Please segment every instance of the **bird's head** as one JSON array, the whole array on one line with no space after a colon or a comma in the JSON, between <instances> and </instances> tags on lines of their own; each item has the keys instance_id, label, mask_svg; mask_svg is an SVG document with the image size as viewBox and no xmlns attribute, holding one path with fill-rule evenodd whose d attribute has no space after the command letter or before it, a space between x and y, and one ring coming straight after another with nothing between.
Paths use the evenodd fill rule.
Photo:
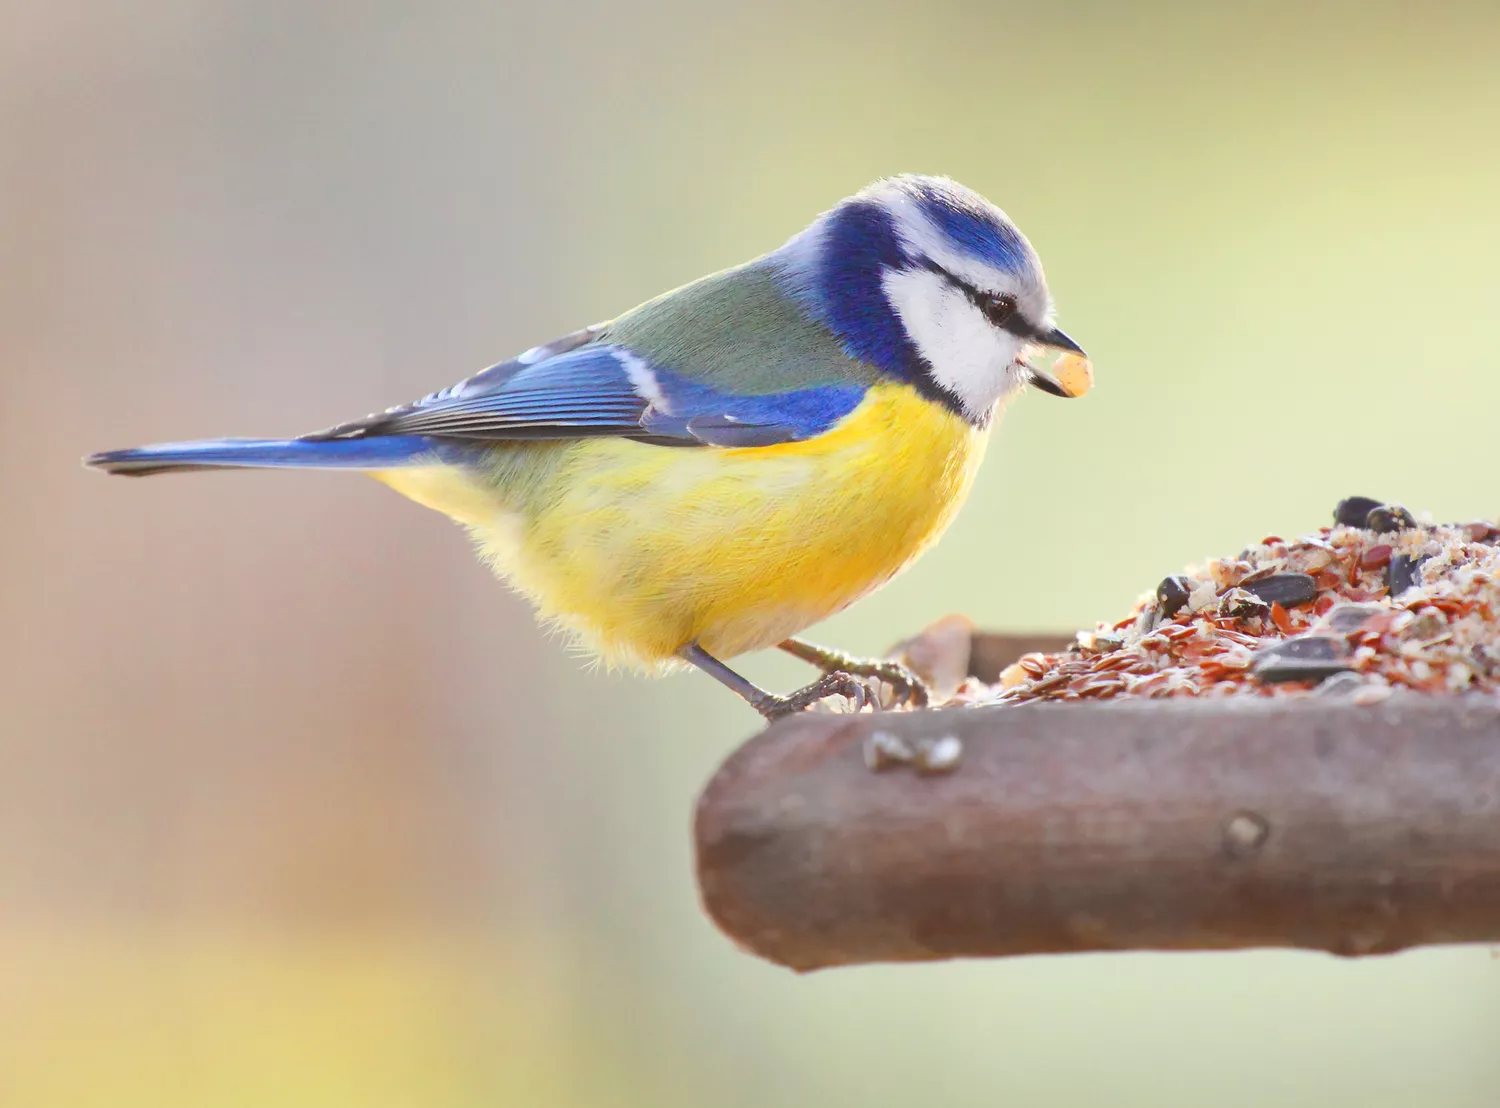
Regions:
<instances>
[{"instance_id":1,"label":"bird's head","mask_svg":"<svg viewBox=\"0 0 1500 1108\"><path fill-rule=\"evenodd\" d=\"M1037 252L1003 212L974 191L946 178L906 175L880 180L826 212L780 250L788 286L806 309L834 332L850 354L922 389L978 424L988 420L997 403L1029 382L1056 396L1076 395L1046 373L1027 364L1027 352L1041 346L1083 354L1081 348L1054 324L1051 300Z\"/></svg>"}]
</instances>

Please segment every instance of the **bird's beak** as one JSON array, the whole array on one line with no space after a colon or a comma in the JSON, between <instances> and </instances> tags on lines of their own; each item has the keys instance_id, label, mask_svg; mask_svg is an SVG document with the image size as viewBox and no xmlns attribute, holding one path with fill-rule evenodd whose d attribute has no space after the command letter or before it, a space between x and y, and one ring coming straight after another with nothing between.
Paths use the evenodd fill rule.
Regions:
<instances>
[{"instance_id":1,"label":"bird's beak","mask_svg":"<svg viewBox=\"0 0 1500 1108\"><path fill-rule=\"evenodd\" d=\"M1028 365L1030 383L1039 389L1052 395L1065 398L1076 398L1087 392L1091 381L1091 375L1070 373L1066 382L1049 373ZM1087 354L1080 345L1059 328L1054 328L1049 331L1036 335L1034 341L1045 348L1059 350L1083 360L1083 365L1087 367Z\"/></svg>"},{"instance_id":2,"label":"bird's beak","mask_svg":"<svg viewBox=\"0 0 1500 1108\"><path fill-rule=\"evenodd\" d=\"M1086 353L1078 343L1060 329L1055 327L1049 331L1038 335L1036 340L1042 345L1049 348L1070 352L1083 357L1087 357Z\"/></svg>"}]
</instances>

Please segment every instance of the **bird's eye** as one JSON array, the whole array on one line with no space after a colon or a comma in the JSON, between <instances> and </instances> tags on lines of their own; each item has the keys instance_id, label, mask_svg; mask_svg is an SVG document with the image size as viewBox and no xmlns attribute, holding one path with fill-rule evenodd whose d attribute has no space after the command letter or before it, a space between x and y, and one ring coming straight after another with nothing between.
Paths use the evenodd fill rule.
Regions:
<instances>
[{"instance_id":1,"label":"bird's eye","mask_svg":"<svg viewBox=\"0 0 1500 1108\"><path fill-rule=\"evenodd\" d=\"M1003 327L1012 320L1017 311L1017 303L1015 297L1009 294L986 294L980 298L978 305L988 320L995 326Z\"/></svg>"}]
</instances>

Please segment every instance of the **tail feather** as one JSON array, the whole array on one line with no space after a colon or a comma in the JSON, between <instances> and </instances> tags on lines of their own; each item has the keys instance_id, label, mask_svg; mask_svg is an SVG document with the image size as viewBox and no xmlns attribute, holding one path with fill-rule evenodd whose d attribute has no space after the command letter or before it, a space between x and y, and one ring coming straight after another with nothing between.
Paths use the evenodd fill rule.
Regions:
<instances>
[{"instance_id":1,"label":"tail feather","mask_svg":"<svg viewBox=\"0 0 1500 1108\"><path fill-rule=\"evenodd\" d=\"M245 468L382 469L405 465L433 455L438 447L424 436L381 436L355 439L327 440L220 439L151 445L94 454L84 460L84 465L112 474L138 476L219 468Z\"/></svg>"}]
</instances>

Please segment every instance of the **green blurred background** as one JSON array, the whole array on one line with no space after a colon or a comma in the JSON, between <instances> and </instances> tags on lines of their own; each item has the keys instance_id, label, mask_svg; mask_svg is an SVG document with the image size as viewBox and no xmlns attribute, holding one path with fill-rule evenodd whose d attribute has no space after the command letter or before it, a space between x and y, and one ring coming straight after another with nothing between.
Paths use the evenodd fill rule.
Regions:
<instances>
[{"instance_id":1,"label":"green blurred background","mask_svg":"<svg viewBox=\"0 0 1500 1108\"><path fill-rule=\"evenodd\" d=\"M524 606L493 583L451 525L354 476L249 474L125 484L79 470L84 452L169 437L299 432L425 393L485 364L778 244L818 212L879 174L948 172L1006 207L1042 252L1064 324L1094 354L1099 386L1078 404L1028 396L1011 409L968 509L935 553L816 637L873 652L951 610L998 629L1069 628L1124 612L1137 594L1186 561L1321 524L1340 495L1366 491L1453 518L1500 511L1493 456L1500 379L1491 331L1500 299L1500 18L1493 4L1076 4L338 3L220 0L40 5L9 2L0 40L0 318L5 338L0 452L0 1106L656 1106L784 1105L1481 1106L1500 1104L1500 963L1484 948L1430 951L1356 963L1303 954L1098 956L837 971L802 979L738 953L700 914L690 874L688 823L696 788L757 720L704 678L643 681L594 673L533 629ZM788 660L750 658L751 675L783 687L807 675Z\"/></svg>"}]
</instances>

